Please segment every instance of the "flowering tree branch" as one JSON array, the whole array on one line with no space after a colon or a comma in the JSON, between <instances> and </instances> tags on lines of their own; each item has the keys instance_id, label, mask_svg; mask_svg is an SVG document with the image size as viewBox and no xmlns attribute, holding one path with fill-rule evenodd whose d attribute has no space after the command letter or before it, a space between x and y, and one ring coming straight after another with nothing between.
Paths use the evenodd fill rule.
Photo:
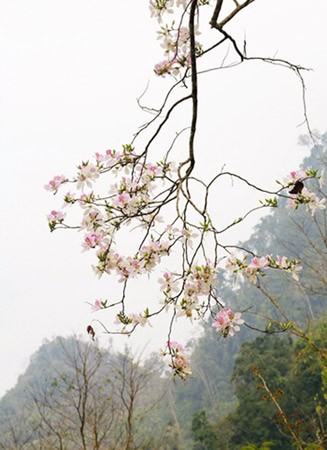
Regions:
<instances>
[{"instance_id":1,"label":"flowering tree branch","mask_svg":"<svg viewBox=\"0 0 327 450\"><path fill-rule=\"evenodd\" d=\"M121 333L130 335L137 327L146 325L152 317L167 311L171 314L168 323L168 340L162 354L170 356L170 365L176 375L186 378L190 373L189 362L182 346L172 340L173 327L179 317L195 320L212 318L215 331L225 337L232 336L244 322L240 313L235 313L219 298L216 287L218 269L245 276L253 283L257 283L266 270L275 269L287 271L296 279L300 270L297 260L283 256L257 255L250 249L242 249L235 245L222 244L220 236L226 231L237 225L255 211L265 208L277 207L279 199L286 198L289 207L295 209L304 204L312 214L325 207L325 201L309 190L310 180L319 177L317 171L310 169L293 172L278 184L277 190L267 190L252 183L239 175L223 170L207 182L194 175L196 164L195 142L198 114L198 77L201 72L197 67L198 59L230 40L241 61L259 59L265 62L283 65L301 75L302 68L278 59L248 57L241 52L235 40L223 29L239 12L255 1L234 2L235 8L223 19L218 21L225 0L216 0L210 24L224 37L205 51L198 40L201 7L210 7L209 0L150 0L150 10L161 26L159 33L166 59L155 65L154 73L162 77L169 76L175 79L159 108L140 106L143 110L154 116L135 134L131 143L123 146L121 151L110 149L79 165L74 177L56 176L44 187L55 194L69 183L77 189L64 194L64 205L81 209L81 224L73 225L66 221L66 214L60 210L54 210L47 216L51 232L60 228L80 229L85 232L82 244L83 251L94 250L97 261L94 270L98 276L107 275L117 277L122 286L121 296L118 300L98 299L92 303L92 310L115 309L118 328L113 330L100 322L104 331L111 334ZM237 179L267 198L259 199L260 203L223 227L215 223L212 193L218 182L226 176ZM175 164L171 156L181 132L177 133L168 150L162 151L159 161L152 162L150 149L177 108L191 99L191 113L189 129L188 145L179 163ZM126 307L129 297L128 288L130 280L156 272L160 272L159 283L162 299L159 305L150 305L142 312L128 313ZM118 251L117 238L128 233L135 235L129 256ZM152 130L151 137L138 150L137 139L147 128ZM106 177L106 188L95 193L95 185L100 177ZM171 100L177 86L183 87L188 93L179 98ZM170 24L162 25L163 18L170 14L177 18ZM165 259L167 268L172 256L179 261L177 268L172 262L169 270L162 267ZM239 249L239 255L231 250ZM190 78L192 87L187 86Z\"/></svg>"}]
</instances>

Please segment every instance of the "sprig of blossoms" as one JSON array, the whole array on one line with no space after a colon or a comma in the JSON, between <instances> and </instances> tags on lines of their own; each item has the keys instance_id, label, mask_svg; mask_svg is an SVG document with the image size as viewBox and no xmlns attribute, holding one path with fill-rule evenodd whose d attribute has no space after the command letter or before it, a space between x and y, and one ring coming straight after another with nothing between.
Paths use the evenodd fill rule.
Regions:
<instances>
[{"instance_id":1,"label":"sprig of blossoms","mask_svg":"<svg viewBox=\"0 0 327 450\"><path fill-rule=\"evenodd\" d=\"M301 181L307 177L308 176L307 173L308 171L301 169L302 170L294 171L290 172L284 179L284 185L289 187L296 183L297 181Z\"/></svg>"},{"instance_id":2,"label":"sprig of blossoms","mask_svg":"<svg viewBox=\"0 0 327 450\"><path fill-rule=\"evenodd\" d=\"M174 374L185 380L191 375L192 371L191 372L190 362L189 358L185 354L185 350L182 345L175 341L167 341L167 352L163 352L163 356L170 354L171 358L171 362L170 367L174 370Z\"/></svg>"},{"instance_id":3,"label":"sprig of blossoms","mask_svg":"<svg viewBox=\"0 0 327 450\"><path fill-rule=\"evenodd\" d=\"M125 313L121 311L121 312L117 314L115 323L119 324L123 324L123 327L120 333L127 334L131 333L131 329L127 327L132 327L132 330L136 328L136 326L140 326L143 327L147 325L152 326L150 322L149 321L149 311L147 307L144 311L145 312L135 313L125 314Z\"/></svg>"},{"instance_id":4,"label":"sprig of blossoms","mask_svg":"<svg viewBox=\"0 0 327 450\"><path fill-rule=\"evenodd\" d=\"M217 315L212 325L217 333L221 333L224 338L226 338L229 336L234 336L235 332L241 331L239 325L243 324L245 320L241 319L241 312L234 313L232 310L226 308L222 308Z\"/></svg>"},{"instance_id":5,"label":"sprig of blossoms","mask_svg":"<svg viewBox=\"0 0 327 450\"><path fill-rule=\"evenodd\" d=\"M308 179L320 179L322 175L318 175L318 170L306 169L302 169L297 171L293 171L285 177L283 183L277 182L284 187L289 189L290 188L289 192L290 196L287 200L286 204L287 208L296 209L302 204L306 205L307 210L311 213L312 217L316 212L318 210L322 210L326 208L325 204L326 200L325 198L321 199L313 192L309 191L309 189L304 186L304 181Z\"/></svg>"},{"instance_id":6,"label":"sprig of blossoms","mask_svg":"<svg viewBox=\"0 0 327 450\"><path fill-rule=\"evenodd\" d=\"M172 175L172 165L168 163L149 163L139 164L135 161L138 157L132 153L133 148L125 145L122 153L111 149L101 156L98 152L95 156L95 163L89 161L83 162L78 168L77 177L71 180L80 191L87 187L91 187L96 179L103 173L111 171L116 177L123 169L127 176L122 176L119 181L111 185L107 196L101 198L92 192L84 192L79 196L72 192L67 193L64 197L65 205L77 203L85 210L82 226L88 230L96 232L99 227L104 227L106 232L113 231L119 228L122 223L129 217L133 217L141 222L148 223L154 210L153 202L158 185L158 181ZM56 193L61 184L69 180L62 176L57 176L44 187ZM105 215L100 211L99 207L105 208Z\"/></svg>"},{"instance_id":7,"label":"sprig of blossoms","mask_svg":"<svg viewBox=\"0 0 327 450\"><path fill-rule=\"evenodd\" d=\"M82 246L84 250L88 250L95 247L100 245L103 241L104 237L102 234L103 233L91 233L85 237L83 243L82 241Z\"/></svg>"},{"instance_id":8,"label":"sprig of blossoms","mask_svg":"<svg viewBox=\"0 0 327 450\"><path fill-rule=\"evenodd\" d=\"M91 310L92 312L96 312L102 309L106 309L107 307L107 300L102 300L96 299L94 303L94 304L91 305Z\"/></svg>"},{"instance_id":9,"label":"sprig of blossoms","mask_svg":"<svg viewBox=\"0 0 327 450\"><path fill-rule=\"evenodd\" d=\"M161 45L164 49L165 59L155 65L154 72L159 76L171 75L178 76L183 68L187 69L191 67L190 45L190 35L188 26L182 26L182 20L177 28L174 27L174 21L171 26L166 25L161 27L161 29L158 33L158 37L161 41ZM157 18L159 23L162 23L163 16L165 13L172 14L174 11L174 7L182 7L184 11L190 4L190 0L178 0L175 2L171 0L151 0L149 5L151 13L151 16ZM199 42L195 42L195 51L198 56L202 51L202 47ZM208 4L208 1L199 0L197 4L201 5ZM198 29L196 29L195 34L200 35Z\"/></svg>"},{"instance_id":10,"label":"sprig of blossoms","mask_svg":"<svg viewBox=\"0 0 327 450\"><path fill-rule=\"evenodd\" d=\"M151 326L148 316L149 312L147 308L144 313L132 313L127 316L131 319L131 323L134 325L139 325L142 327L143 327L147 325Z\"/></svg>"},{"instance_id":11,"label":"sprig of blossoms","mask_svg":"<svg viewBox=\"0 0 327 450\"><path fill-rule=\"evenodd\" d=\"M303 269L299 265L299 261L295 259L289 259L285 256L281 256L277 255L276 260L270 255L259 257L256 256L251 259L250 263L247 263L247 256L244 256L242 259L238 258L234 255L230 255L227 259L226 265L226 269L231 270L234 274L240 273L249 279L250 283L256 284L259 276L265 276L265 269L271 268L284 270L291 273L293 278L297 281L299 280L298 273Z\"/></svg>"},{"instance_id":12,"label":"sprig of blossoms","mask_svg":"<svg viewBox=\"0 0 327 450\"><path fill-rule=\"evenodd\" d=\"M166 298L170 299L173 295L178 293L180 291L180 287L179 280L176 276L176 275L168 271L166 271L163 275L163 277L158 280L159 284L161 285L160 290L164 292Z\"/></svg>"},{"instance_id":13,"label":"sprig of blossoms","mask_svg":"<svg viewBox=\"0 0 327 450\"><path fill-rule=\"evenodd\" d=\"M124 282L129 278L134 278L139 275L146 273L150 273L161 261L162 257L169 254L169 243L165 242L150 240L147 244L142 246L138 252L133 257L129 256L125 257L111 249L109 244L102 245L102 241L97 244L94 239L92 243L99 246L97 253L99 263L94 269L96 273L100 276L104 273L111 274L113 270L118 274L120 282ZM98 240L98 234L96 238ZM84 245L89 245L88 243Z\"/></svg>"},{"instance_id":14,"label":"sprig of blossoms","mask_svg":"<svg viewBox=\"0 0 327 450\"><path fill-rule=\"evenodd\" d=\"M44 185L44 187L46 190L54 192L54 194L58 191L59 187L64 183L68 181L64 175L57 175L51 180L50 180L48 184Z\"/></svg>"},{"instance_id":15,"label":"sprig of blossoms","mask_svg":"<svg viewBox=\"0 0 327 450\"><path fill-rule=\"evenodd\" d=\"M49 215L47 215L48 224L50 229L50 231L54 231L55 228L57 224L59 224L63 223L64 219L66 214L61 211L57 210L52 210Z\"/></svg>"},{"instance_id":16,"label":"sprig of blossoms","mask_svg":"<svg viewBox=\"0 0 327 450\"><path fill-rule=\"evenodd\" d=\"M287 207L294 209L298 208L300 204L305 204L308 211L309 211L313 217L317 210L322 210L326 209L326 199L324 198L320 199L315 193L311 192L306 188L304 187L300 193L296 195L292 195L292 197L287 200Z\"/></svg>"},{"instance_id":17,"label":"sprig of blossoms","mask_svg":"<svg viewBox=\"0 0 327 450\"><path fill-rule=\"evenodd\" d=\"M324 198L320 199L315 193L310 191L304 184L305 180L318 179L321 186L322 176L318 174L318 170L312 169L299 169L301 170L291 172L284 178L283 182L276 180L277 183L282 186L281 190L288 189L289 198L287 198L286 207L293 209L297 209L302 204L306 205L306 209L310 212L313 217L317 210L322 210L326 208L326 199ZM261 201L260 202L263 206L278 207L278 200L276 195L274 198L266 199L265 202ZM279 195L279 191L275 194Z\"/></svg>"},{"instance_id":18,"label":"sprig of blossoms","mask_svg":"<svg viewBox=\"0 0 327 450\"><path fill-rule=\"evenodd\" d=\"M150 0L149 9L150 7L151 17L154 17L158 19L159 23L162 22L162 17L164 13L173 14L174 11L173 6L173 0Z\"/></svg>"},{"instance_id":19,"label":"sprig of blossoms","mask_svg":"<svg viewBox=\"0 0 327 450\"><path fill-rule=\"evenodd\" d=\"M77 189L83 189L85 186L92 187L92 182L99 177L99 168L95 165L91 163L88 161L84 162L82 162L82 164L77 168L79 169L76 180L77 180Z\"/></svg>"},{"instance_id":20,"label":"sprig of blossoms","mask_svg":"<svg viewBox=\"0 0 327 450\"><path fill-rule=\"evenodd\" d=\"M217 281L217 270L211 261L207 261L206 265L196 265L190 268L189 272L185 277L184 287L182 297L180 304L180 314L192 319L195 313L201 315L202 306L201 302L201 298L208 297Z\"/></svg>"},{"instance_id":21,"label":"sprig of blossoms","mask_svg":"<svg viewBox=\"0 0 327 450\"><path fill-rule=\"evenodd\" d=\"M186 69L191 67L190 47L190 36L188 27L181 27L176 30L167 27L163 27L159 33L158 31L158 39L162 40L161 48L163 46L166 59L155 65L154 71L157 75L162 76L168 74L176 76L180 74L181 69L186 68ZM198 55L202 52L202 45L196 40L195 46L195 50ZM200 34L198 30L194 34Z\"/></svg>"},{"instance_id":22,"label":"sprig of blossoms","mask_svg":"<svg viewBox=\"0 0 327 450\"><path fill-rule=\"evenodd\" d=\"M170 14L174 14L174 7L182 7L184 10L190 2L190 0L150 0L149 6L151 17L157 18L159 23L163 22L162 21L162 17L165 13ZM210 0L198 0L198 6L204 5L208 5L210 2Z\"/></svg>"}]
</instances>

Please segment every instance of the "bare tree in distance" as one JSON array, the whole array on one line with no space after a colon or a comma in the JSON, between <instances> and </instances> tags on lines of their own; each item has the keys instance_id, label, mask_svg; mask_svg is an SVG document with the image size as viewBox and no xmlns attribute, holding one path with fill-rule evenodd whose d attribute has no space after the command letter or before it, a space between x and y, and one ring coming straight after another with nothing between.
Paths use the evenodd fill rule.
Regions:
<instances>
[{"instance_id":1,"label":"bare tree in distance","mask_svg":"<svg viewBox=\"0 0 327 450\"><path fill-rule=\"evenodd\" d=\"M58 339L64 358L59 365L53 365L54 376L49 376L45 383L29 386L29 397L32 401L31 413L37 426L34 435L35 448L58 450L76 449L111 450L140 448L142 442L154 440L155 428L143 434L140 426L157 403L160 395L160 385L155 392L151 389L152 397L146 395L152 379L157 373L151 363L143 364L128 353L116 354L106 352L98 348L91 343L86 343L74 337L70 339ZM31 447L21 447L26 450ZM140 441L139 446L135 444Z\"/></svg>"}]
</instances>

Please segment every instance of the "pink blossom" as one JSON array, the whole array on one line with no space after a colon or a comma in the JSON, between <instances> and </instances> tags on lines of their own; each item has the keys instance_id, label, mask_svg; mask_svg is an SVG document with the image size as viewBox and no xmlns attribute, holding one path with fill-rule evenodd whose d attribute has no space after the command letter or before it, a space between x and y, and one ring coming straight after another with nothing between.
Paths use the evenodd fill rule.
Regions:
<instances>
[{"instance_id":1,"label":"pink blossom","mask_svg":"<svg viewBox=\"0 0 327 450\"><path fill-rule=\"evenodd\" d=\"M170 74L172 71L174 60L165 60L156 64L154 70L155 74L159 76L163 76L163 78L166 74Z\"/></svg>"},{"instance_id":2,"label":"pink blossom","mask_svg":"<svg viewBox=\"0 0 327 450\"><path fill-rule=\"evenodd\" d=\"M167 344L172 363L171 364L172 369L175 371L175 375L177 375L183 379L186 379L191 373L190 362L186 355L182 353L186 350L182 345L175 341L168 341ZM166 355L165 351L163 354Z\"/></svg>"},{"instance_id":3,"label":"pink blossom","mask_svg":"<svg viewBox=\"0 0 327 450\"><path fill-rule=\"evenodd\" d=\"M326 204L325 206L326 200L326 198L319 199L316 195L314 201L310 202L309 201L308 208L311 212L312 217L313 216L317 210L322 210L326 209Z\"/></svg>"},{"instance_id":4,"label":"pink blossom","mask_svg":"<svg viewBox=\"0 0 327 450\"><path fill-rule=\"evenodd\" d=\"M172 9L173 4L173 0L159 0L161 1L155 0L150 0L150 4L149 6L151 13L151 17L156 17L161 24L162 20L162 16L164 12L171 14L174 12L173 7Z\"/></svg>"},{"instance_id":5,"label":"pink blossom","mask_svg":"<svg viewBox=\"0 0 327 450\"><path fill-rule=\"evenodd\" d=\"M125 192L123 192L120 194L115 198L113 204L114 202L115 206L122 208L126 206L131 200L131 196L127 193Z\"/></svg>"},{"instance_id":6,"label":"pink blossom","mask_svg":"<svg viewBox=\"0 0 327 450\"><path fill-rule=\"evenodd\" d=\"M286 185L289 185L294 184L298 181L303 179L307 177L306 172L305 170L297 170L299 171L294 171L290 172L290 174L285 177L284 181Z\"/></svg>"},{"instance_id":7,"label":"pink blossom","mask_svg":"<svg viewBox=\"0 0 327 450\"><path fill-rule=\"evenodd\" d=\"M101 300L96 299L98 300L95 300L94 305L92 305L91 311L94 312L96 312L102 309L102 305L100 301Z\"/></svg>"},{"instance_id":8,"label":"pink blossom","mask_svg":"<svg viewBox=\"0 0 327 450\"><path fill-rule=\"evenodd\" d=\"M99 262L97 266L93 267L94 270L99 277L101 277L103 273L111 274L113 270L119 273L119 265L123 262L123 257L118 253L108 249L106 245L103 246L101 245L96 252Z\"/></svg>"},{"instance_id":9,"label":"pink blossom","mask_svg":"<svg viewBox=\"0 0 327 450\"><path fill-rule=\"evenodd\" d=\"M89 231L96 230L104 224L104 219L102 214L100 210L96 208L89 208L85 210L81 224L81 227L86 229Z\"/></svg>"},{"instance_id":10,"label":"pink blossom","mask_svg":"<svg viewBox=\"0 0 327 450\"><path fill-rule=\"evenodd\" d=\"M306 204L307 208L311 213L312 217L314 215L317 210L322 210L326 208L325 204L326 200L325 198L321 199L319 199L315 193L311 192L306 188L302 189L302 193L298 195L297 199L299 203L302 203Z\"/></svg>"},{"instance_id":11,"label":"pink blossom","mask_svg":"<svg viewBox=\"0 0 327 450\"><path fill-rule=\"evenodd\" d=\"M174 227L171 224L166 226L166 231L168 239L171 240L175 239L176 237L177 232L179 231L178 228Z\"/></svg>"},{"instance_id":12,"label":"pink blossom","mask_svg":"<svg viewBox=\"0 0 327 450\"><path fill-rule=\"evenodd\" d=\"M234 314L232 310L226 308L222 308L217 315L215 321L211 324L216 330L217 333L222 333L223 337L234 336L235 332L240 331L239 325L243 324L245 320L241 319L241 313L240 312Z\"/></svg>"},{"instance_id":13,"label":"pink blossom","mask_svg":"<svg viewBox=\"0 0 327 450\"><path fill-rule=\"evenodd\" d=\"M76 182L77 180L77 189L82 189L86 185L89 187L93 186L91 182L98 178L99 176L99 168L92 164L87 161L88 162L83 162L79 167L78 165L79 173L78 171Z\"/></svg>"},{"instance_id":14,"label":"pink blossom","mask_svg":"<svg viewBox=\"0 0 327 450\"><path fill-rule=\"evenodd\" d=\"M107 149L104 155L96 153L96 159L98 163L103 161L104 166L110 168L117 165L121 163L124 157L124 154L115 150Z\"/></svg>"},{"instance_id":15,"label":"pink blossom","mask_svg":"<svg viewBox=\"0 0 327 450\"><path fill-rule=\"evenodd\" d=\"M293 278L297 281L299 281L299 277L298 274L302 269L302 267L298 265L298 261L294 259L288 260L289 259L285 256L281 256L277 255L276 266L291 273Z\"/></svg>"},{"instance_id":16,"label":"pink blossom","mask_svg":"<svg viewBox=\"0 0 327 450\"><path fill-rule=\"evenodd\" d=\"M296 198L288 198L286 203L286 207L292 209L297 209L298 205L298 201L297 203Z\"/></svg>"},{"instance_id":17,"label":"pink blossom","mask_svg":"<svg viewBox=\"0 0 327 450\"><path fill-rule=\"evenodd\" d=\"M102 242L103 237L101 234L93 233L86 236L83 243L82 244L83 249L85 250L89 250L90 248L94 248Z\"/></svg>"},{"instance_id":18,"label":"pink blossom","mask_svg":"<svg viewBox=\"0 0 327 450\"><path fill-rule=\"evenodd\" d=\"M74 195L71 192L67 192L65 196L64 197L64 203L65 201L64 207L65 207L69 204L73 204L75 201Z\"/></svg>"},{"instance_id":19,"label":"pink blossom","mask_svg":"<svg viewBox=\"0 0 327 450\"><path fill-rule=\"evenodd\" d=\"M190 361L186 356L181 354L178 354L172 358L172 368L176 370L176 374L178 374L182 379L186 379L191 373L191 370L189 365Z\"/></svg>"},{"instance_id":20,"label":"pink blossom","mask_svg":"<svg viewBox=\"0 0 327 450\"><path fill-rule=\"evenodd\" d=\"M120 277L119 282L123 282L127 280L129 278L133 278L140 274L144 272L144 270L143 266L140 261L137 257L131 258L132 257L128 257L126 258L121 258L116 268L117 273L121 276Z\"/></svg>"},{"instance_id":21,"label":"pink blossom","mask_svg":"<svg viewBox=\"0 0 327 450\"><path fill-rule=\"evenodd\" d=\"M188 0L176 0L176 4L177 8L179 6L181 6L185 8L187 6Z\"/></svg>"},{"instance_id":22,"label":"pink blossom","mask_svg":"<svg viewBox=\"0 0 327 450\"><path fill-rule=\"evenodd\" d=\"M297 209L300 204L305 204L308 211L310 211L312 216L314 215L317 210L323 210L327 207L325 206L326 198L319 199L315 193L311 192L306 188L303 188L301 193L291 198L288 198L286 206L293 209Z\"/></svg>"},{"instance_id":23,"label":"pink blossom","mask_svg":"<svg viewBox=\"0 0 327 450\"><path fill-rule=\"evenodd\" d=\"M160 290L164 292L167 295L171 296L171 294L179 292L180 289L177 281L174 274L169 272L164 272L163 277L158 280L161 285Z\"/></svg>"},{"instance_id":24,"label":"pink blossom","mask_svg":"<svg viewBox=\"0 0 327 450\"><path fill-rule=\"evenodd\" d=\"M162 175L162 169L159 165L155 164L151 164L149 163L144 166L145 171L146 169L146 174L152 179L154 178Z\"/></svg>"},{"instance_id":25,"label":"pink blossom","mask_svg":"<svg viewBox=\"0 0 327 450\"><path fill-rule=\"evenodd\" d=\"M115 150L107 149L105 155L106 153L106 158L109 159L115 160L117 162L123 157L123 153L119 152L118 152Z\"/></svg>"},{"instance_id":26,"label":"pink blossom","mask_svg":"<svg viewBox=\"0 0 327 450\"><path fill-rule=\"evenodd\" d=\"M159 264L163 255L167 255L169 250L169 242L163 242L151 240L148 245L143 245L139 252L138 258L142 263L143 267L149 272L158 264Z\"/></svg>"},{"instance_id":27,"label":"pink blossom","mask_svg":"<svg viewBox=\"0 0 327 450\"><path fill-rule=\"evenodd\" d=\"M56 222L62 222L66 214L60 211L52 210L51 212L47 217L49 223Z\"/></svg>"},{"instance_id":28,"label":"pink blossom","mask_svg":"<svg viewBox=\"0 0 327 450\"><path fill-rule=\"evenodd\" d=\"M201 309L200 302L201 297L210 295L212 289L216 282L217 270L211 262L207 261L206 265L198 265L192 266L185 278L183 297L179 305L181 310L177 315L184 315L192 320L194 312L199 314Z\"/></svg>"},{"instance_id":29,"label":"pink blossom","mask_svg":"<svg viewBox=\"0 0 327 450\"><path fill-rule=\"evenodd\" d=\"M241 262L240 261L234 254L230 254L227 258L226 265L225 264L226 269L231 270L234 272L236 272L239 270Z\"/></svg>"},{"instance_id":30,"label":"pink blossom","mask_svg":"<svg viewBox=\"0 0 327 450\"><path fill-rule=\"evenodd\" d=\"M193 239L197 238L198 236L199 235L195 232L187 228L183 228L181 231L181 235L184 243L185 242L186 242L189 248L193 249Z\"/></svg>"},{"instance_id":31,"label":"pink blossom","mask_svg":"<svg viewBox=\"0 0 327 450\"><path fill-rule=\"evenodd\" d=\"M281 256L277 255L277 264L280 268L284 269L288 269L289 267L289 262L287 257L285 256Z\"/></svg>"},{"instance_id":32,"label":"pink blossom","mask_svg":"<svg viewBox=\"0 0 327 450\"><path fill-rule=\"evenodd\" d=\"M167 345L170 351L171 350L179 352L184 352L185 349L184 348L182 345L175 341L169 341L168 340Z\"/></svg>"},{"instance_id":33,"label":"pink blossom","mask_svg":"<svg viewBox=\"0 0 327 450\"><path fill-rule=\"evenodd\" d=\"M292 276L295 281L299 281L299 272L303 271L302 270L302 267L296 264L292 264L292 262L289 269L289 271L292 275Z\"/></svg>"},{"instance_id":34,"label":"pink blossom","mask_svg":"<svg viewBox=\"0 0 327 450\"><path fill-rule=\"evenodd\" d=\"M259 258L257 257L252 258L252 259L249 265L248 264L248 268L253 269L258 269L258 270L269 266L270 262L269 257L265 256L263 256Z\"/></svg>"},{"instance_id":35,"label":"pink blossom","mask_svg":"<svg viewBox=\"0 0 327 450\"><path fill-rule=\"evenodd\" d=\"M49 191L54 191L52 192L56 193L61 184L65 183L67 180L65 176L63 175L59 175L61 176L55 176L52 180L51 179L47 185L44 185L44 188Z\"/></svg>"},{"instance_id":36,"label":"pink blossom","mask_svg":"<svg viewBox=\"0 0 327 450\"><path fill-rule=\"evenodd\" d=\"M151 325L149 321L147 316L142 313L136 314L137 313L133 313L128 315L128 316L131 320L131 323L135 325L139 325L142 327L144 327L146 325Z\"/></svg>"},{"instance_id":37,"label":"pink blossom","mask_svg":"<svg viewBox=\"0 0 327 450\"><path fill-rule=\"evenodd\" d=\"M47 216L48 224L51 232L55 230L56 226L56 224L61 223L63 222L65 215L64 213L60 211L52 210L50 214L48 215Z\"/></svg>"},{"instance_id":38,"label":"pink blossom","mask_svg":"<svg viewBox=\"0 0 327 450\"><path fill-rule=\"evenodd\" d=\"M98 153L97 151L95 154L96 163L97 162L98 164L104 162L106 159L106 155Z\"/></svg>"}]
</instances>

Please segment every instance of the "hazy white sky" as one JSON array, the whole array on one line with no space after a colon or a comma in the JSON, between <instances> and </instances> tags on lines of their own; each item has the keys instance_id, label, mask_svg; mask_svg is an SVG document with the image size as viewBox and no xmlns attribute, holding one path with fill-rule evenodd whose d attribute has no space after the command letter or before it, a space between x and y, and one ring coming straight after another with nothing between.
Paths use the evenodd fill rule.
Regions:
<instances>
[{"instance_id":1,"label":"hazy white sky","mask_svg":"<svg viewBox=\"0 0 327 450\"><path fill-rule=\"evenodd\" d=\"M43 339L62 334L85 333L85 327L93 317L86 302L98 297L105 297L115 290L112 280L103 279L99 282L90 268L91 257L81 253L80 236L73 232L56 232L50 236L45 216L58 203L42 187L56 174L71 175L80 161L109 148L118 148L129 141L132 135L145 120L135 101L150 80L149 90L145 100L156 107L170 80L159 80L153 73L153 65L162 59L162 52L156 40L156 22L150 19L147 0L55 0L0 0L0 144L2 164L1 179L1 276L0 327L2 335L0 347L0 396L15 384L18 375L25 369L29 357L41 344ZM294 74L287 70L257 63L246 63L233 69L213 72L200 80L200 115L197 148L200 171L211 174L225 163L229 169L271 188L275 179L296 168L306 153L297 143L298 136L307 130L298 126L303 120L300 85ZM326 30L327 4L325 0L258 0L243 12L230 30L241 40L246 36L248 55L278 56L314 70L305 74L308 110L313 128L326 131L327 89ZM238 191L228 200L224 191L217 196L217 209L222 216L230 214L228 203L245 208L248 195ZM151 338L154 346L160 347L161 333L152 328L152 334L138 332L137 341L141 347ZM145 299L140 297L151 283L146 281L136 290L135 304ZM232 237L242 239L248 235L252 222ZM176 116L170 132L178 131L184 122ZM107 311L101 311L103 321Z\"/></svg>"}]
</instances>

